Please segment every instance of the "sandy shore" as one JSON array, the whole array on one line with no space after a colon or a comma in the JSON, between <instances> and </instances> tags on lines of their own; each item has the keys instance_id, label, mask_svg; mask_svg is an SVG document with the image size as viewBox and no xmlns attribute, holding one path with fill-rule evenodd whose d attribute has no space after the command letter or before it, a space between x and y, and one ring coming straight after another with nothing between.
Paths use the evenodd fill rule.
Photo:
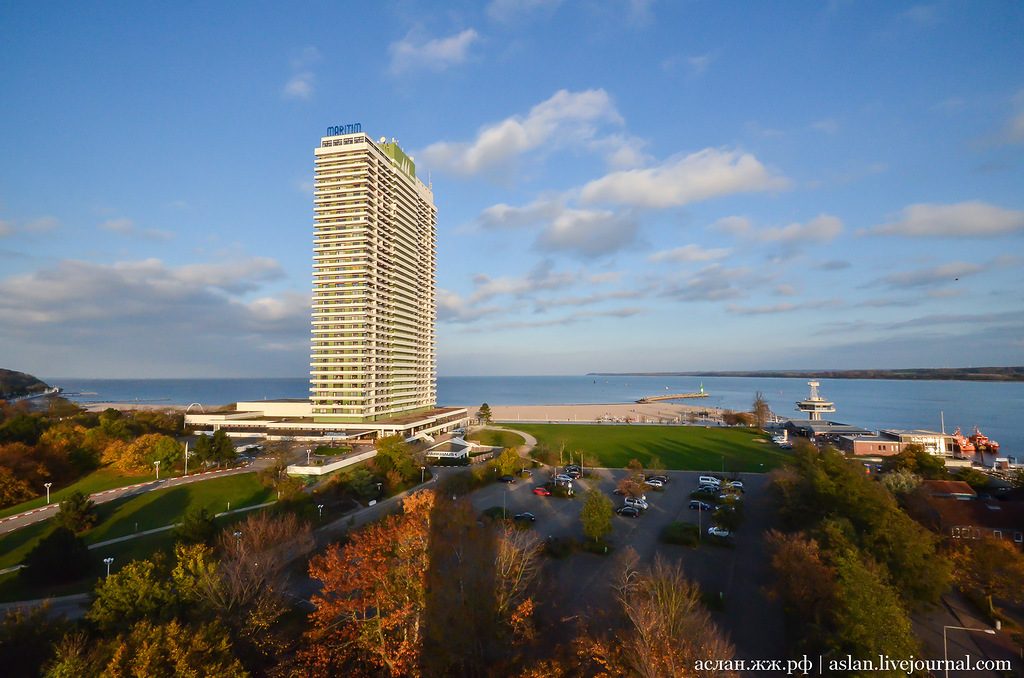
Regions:
<instances>
[{"instance_id":1,"label":"sandy shore","mask_svg":"<svg viewBox=\"0 0 1024 678\"><path fill-rule=\"evenodd\" d=\"M622 403L587 405L541 405L491 406L492 420L496 422L596 422L607 421L649 423L684 423L704 420L703 413L707 413L709 419L714 420L720 419L722 410L695 404L682 404L665 401L651 403ZM479 406L468 406L469 415L474 418Z\"/></svg>"},{"instance_id":2,"label":"sandy shore","mask_svg":"<svg viewBox=\"0 0 1024 678\"><path fill-rule=\"evenodd\" d=\"M149 410L183 412L187 409L187 406L152 403L132 403L95 403L83 404L82 407L90 412L102 412L109 408L125 411L126 410ZM208 411L215 409L208 406L203 406ZM198 407L193 410L197 411Z\"/></svg>"}]
</instances>

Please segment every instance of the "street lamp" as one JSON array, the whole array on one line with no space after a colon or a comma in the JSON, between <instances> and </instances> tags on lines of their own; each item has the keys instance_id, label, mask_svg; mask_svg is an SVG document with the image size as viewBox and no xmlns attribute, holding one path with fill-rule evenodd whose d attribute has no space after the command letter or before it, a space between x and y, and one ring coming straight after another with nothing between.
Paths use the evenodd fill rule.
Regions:
<instances>
[{"instance_id":1,"label":"street lamp","mask_svg":"<svg viewBox=\"0 0 1024 678\"><path fill-rule=\"evenodd\" d=\"M47 497L46 502L48 506L50 503L50 488L53 484L50 482L45 482L44 485L46 492Z\"/></svg>"},{"instance_id":2,"label":"street lamp","mask_svg":"<svg viewBox=\"0 0 1024 678\"><path fill-rule=\"evenodd\" d=\"M322 513L324 506L324 504L320 504L318 505L319 515L319 520L322 524Z\"/></svg>"},{"instance_id":3,"label":"street lamp","mask_svg":"<svg viewBox=\"0 0 1024 678\"><path fill-rule=\"evenodd\" d=\"M963 630L973 632L981 632L992 635L996 635L996 631L992 629L988 629L956 626L943 626L943 633L944 658L945 670L945 677L948 678L949 674L948 659L947 640L946 629Z\"/></svg>"},{"instance_id":4,"label":"street lamp","mask_svg":"<svg viewBox=\"0 0 1024 678\"><path fill-rule=\"evenodd\" d=\"M114 560L114 558L112 557L108 557L103 559L103 561L106 565L107 568L106 575L108 578L110 575L110 569L111 565Z\"/></svg>"},{"instance_id":5,"label":"street lamp","mask_svg":"<svg viewBox=\"0 0 1024 678\"><path fill-rule=\"evenodd\" d=\"M311 462L311 454L312 450L311 449L307 449L307 466L309 466Z\"/></svg>"},{"instance_id":6,"label":"street lamp","mask_svg":"<svg viewBox=\"0 0 1024 678\"><path fill-rule=\"evenodd\" d=\"M421 466L421 485L424 481L425 473L425 467Z\"/></svg>"},{"instance_id":7,"label":"street lamp","mask_svg":"<svg viewBox=\"0 0 1024 678\"><path fill-rule=\"evenodd\" d=\"M158 460L153 462L156 468L156 480L159 480L159 473L160 461Z\"/></svg>"},{"instance_id":8,"label":"street lamp","mask_svg":"<svg viewBox=\"0 0 1024 678\"><path fill-rule=\"evenodd\" d=\"M240 544L240 539L242 535L242 531L236 531L233 533L236 539L236 546Z\"/></svg>"}]
</instances>

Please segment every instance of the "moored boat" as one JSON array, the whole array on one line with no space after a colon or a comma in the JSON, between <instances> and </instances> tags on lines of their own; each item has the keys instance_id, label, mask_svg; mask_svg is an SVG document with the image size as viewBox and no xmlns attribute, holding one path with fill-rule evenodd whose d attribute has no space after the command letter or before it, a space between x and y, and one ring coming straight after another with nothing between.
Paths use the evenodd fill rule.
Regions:
<instances>
[{"instance_id":1,"label":"moored boat","mask_svg":"<svg viewBox=\"0 0 1024 678\"><path fill-rule=\"evenodd\" d=\"M999 443L990 439L979 431L977 425L973 429L973 434L968 438L978 452L996 454L999 448Z\"/></svg>"}]
</instances>

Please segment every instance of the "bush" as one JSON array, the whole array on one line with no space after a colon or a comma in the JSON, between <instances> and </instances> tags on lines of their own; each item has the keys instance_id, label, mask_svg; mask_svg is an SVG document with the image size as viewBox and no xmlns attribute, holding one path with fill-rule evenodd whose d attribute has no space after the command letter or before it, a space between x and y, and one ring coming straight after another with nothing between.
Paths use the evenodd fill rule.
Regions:
<instances>
[{"instance_id":1,"label":"bush","mask_svg":"<svg viewBox=\"0 0 1024 678\"><path fill-rule=\"evenodd\" d=\"M20 570L19 576L34 585L53 584L60 584L78 580L92 568L94 562L92 556L83 540L66 527L58 527L40 542L28 553L22 564L25 566Z\"/></svg>"},{"instance_id":2,"label":"bush","mask_svg":"<svg viewBox=\"0 0 1024 678\"><path fill-rule=\"evenodd\" d=\"M699 528L696 524L683 522L675 522L665 527L660 536L662 542L690 547L696 547L700 542Z\"/></svg>"},{"instance_id":3,"label":"bush","mask_svg":"<svg viewBox=\"0 0 1024 678\"><path fill-rule=\"evenodd\" d=\"M352 447L341 447L319 446L315 449L315 455L326 456L340 456L352 453L353 449Z\"/></svg>"},{"instance_id":4,"label":"bush","mask_svg":"<svg viewBox=\"0 0 1024 678\"><path fill-rule=\"evenodd\" d=\"M171 535L174 540L188 544L212 544L216 531L214 519L205 508L198 509L191 507L185 511L181 522L172 529Z\"/></svg>"},{"instance_id":5,"label":"bush","mask_svg":"<svg viewBox=\"0 0 1024 678\"><path fill-rule=\"evenodd\" d=\"M582 546L583 550L599 555L610 555L614 550L610 542L603 538L596 540L585 540Z\"/></svg>"},{"instance_id":6,"label":"bush","mask_svg":"<svg viewBox=\"0 0 1024 678\"><path fill-rule=\"evenodd\" d=\"M544 548L544 553L550 557L560 559L567 557L579 549L579 544L576 539L569 537L560 537L556 538L550 538L545 541Z\"/></svg>"},{"instance_id":7,"label":"bush","mask_svg":"<svg viewBox=\"0 0 1024 678\"><path fill-rule=\"evenodd\" d=\"M506 520L510 517L508 513L502 506L494 506L496 507L491 507L481 512L483 516L493 521Z\"/></svg>"},{"instance_id":8,"label":"bush","mask_svg":"<svg viewBox=\"0 0 1024 678\"><path fill-rule=\"evenodd\" d=\"M84 532L95 524L96 518L94 511L94 504L83 492L76 490L67 496L67 498L59 503L59 510L53 521L58 525L64 527L76 533Z\"/></svg>"}]
</instances>

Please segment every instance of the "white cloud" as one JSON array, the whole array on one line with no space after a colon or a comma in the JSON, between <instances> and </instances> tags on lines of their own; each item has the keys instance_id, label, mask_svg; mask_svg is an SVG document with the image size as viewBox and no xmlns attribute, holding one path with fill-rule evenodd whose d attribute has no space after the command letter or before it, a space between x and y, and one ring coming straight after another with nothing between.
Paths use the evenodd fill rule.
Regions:
<instances>
[{"instance_id":1,"label":"white cloud","mask_svg":"<svg viewBox=\"0 0 1024 678\"><path fill-rule=\"evenodd\" d=\"M771 172L752 155L711 148L690 155L673 157L658 167L615 172L586 184L581 191L581 199L586 202L603 202L653 208L675 207L736 193L785 189L790 181Z\"/></svg>"},{"instance_id":2,"label":"white cloud","mask_svg":"<svg viewBox=\"0 0 1024 678\"><path fill-rule=\"evenodd\" d=\"M590 140L595 134L594 124L601 121L621 123L622 119L607 93L602 89L579 92L558 91L549 99L533 107L525 118L515 116L481 129L473 142L439 142L432 144L418 154L430 165L457 174L472 175L498 167L529 151L543 147L554 148L573 142Z\"/></svg>"},{"instance_id":3,"label":"white cloud","mask_svg":"<svg viewBox=\"0 0 1024 678\"><path fill-rule=\"evenodd\" d=\"M803 310L819 310L825 308L840 308L846 305L844 301L837 299L810 301L798 304L786 303L781 303L773 305L766 305L749 307L730 304L725 307L728 312L743 315L763 315L793 312Z\"/></svg>"},{"instance_id":4,"label":"white cloud","mask_svg":"<svg viewBox=\"0 0 1024 678\"><path fill-rule=\"evenodd\" d=\"M760 230L756 235L757 239L767 242L811 242L820 243L829 242L841 233L843 229L843 223L836 217L822 214L805 224L795 222L783 227L771 227Z\"/></svg>"},{"instance_id":5,"label":"white cloud","mask_svg":"<svg viewBox=\"0 0 1024 678\"><path fill-rule=\"evenodd\" d=\"M320 60L321 55L315 46L308 46L290 59L290 66L293 73L282 89L281 95L287 99L293 99L310 100L314 92L315 76L309 68L314 63Z\"/></svg>"},{"instance_id":6,"label":"white cloud","mask_svg":"<svg viewBox=\"0 0 1024 678\"><path fill-rule=\"evenodd\" d=\"M826 134L833 135L837 133L839 129L839 123L834 119L829 118L813 123L811 127L815 130L820 131Z\"/></svg>"},{"instance_id":7,"label":"white cloud","mask_svg":"<svg viewBox=\"0 0 1024 678\"><path fill-rule=\"evenodd\" d=\"M730 254L731 250L726 248L712 249L705 249L693 243L685 246L658 252L648 257L648 261L657 262L688 263L713 261L723 259Z\"/></svg>"},{"instance_id":8,"label":"white cloud","mask_svg":"<svg viewBox=\"0 0 1024 678\"><path fill-rule=\"evenodd\" d=\"M743 288L752 288L761 282L749 268L726 268L716 263L703 268L696 274L681 282L674 282L665 286L660 295L679 301L718 301L748 296Z\"/></svg>"},{"instance_id":9,"label":"white cloud","mask_svg":"<svg viewBox=\"0 0 1024 678\"><path fill-rule=\"evenodd\" d=\"M881 284L894 289L902 289L952 283L958 280L985 270L987 266L959 261L910 271L891 274L878 279L868 285Z\"/></svg>"},{"instance_id":10,"label":"white cloud","mask_svg":"<svg viewBox=\"0 0 1024 678\"><path fill-rule=\"evenodd\" d=\"M282 277L281 269L275 260L251 258L212 264L201 264L172 268L157 259L121 262L109 265L77 260L62 260L54 267L0 280L0 324L31 336L45 326L62 327L73 333L84 332L113 334L124 331L125 325L171 327L183 318L207 317L210 322L230 324L227 318L221 318L232 296L256 289L259 282ZM269 301L255 304L253 319L268 319ZM308 316L308 300L303 311Z\"/></svg>"},{"instance_id":11,"label":"white cloud","mask_svg":"<svg viewBox=\"0 0 1024 678\"><path fill-rule=\"evenodd\" d=\"M463 63L468 57L470 46L481 38L475 29L470 28L450 37L435 39L420 43L416 42L409 33L402 41L393 42L389 47L392 58L391 72L395 74L422 69L436 71L442 71L452 66Z\"/></svg>"},{"instance_id":12,"label":"white cloud","mask_svg":"<svg viewBox=\"0 0 1024 678\"><path fill-rule=\"evenodd\" d=\"M903 209L899 220L861 230L857 234L884 235L898 235L912 237L993 237L1007 234L1024 229L1024 211L1009 210L978 201L970 201L950 205L928 204L914 204Z\"/></svg>"},{"instance_id":13,"label":"white cloud","mask_svg":"<svg viewBox=\"0 0 1024 678\"><path fill-rule=\"evenodd\" d=\"M28 232L49 232L57 229L60 225L59 220L55 217L47 215L33 220L25 224L24 229Z\"/></svg>"},{"instance_id":14,"label":"white cloud","mask_svg":"<svg viewBox=\"0 0 1024 678\"><path fill-rule=\"evenodd\" d=\"M313 73L308 71L294 74L285 85L282 91L282 96L289 99L295 99L308 100L312 97L314 90L314 81L315 77Z\"/></svg>"},{"instance_id":15,"label":"white cloud","mask_svg":"<svg viewBox=\"0 0 1024 678\"><path fill-rule=\"evenodd\" d=\"M123 218L119 219L108 220L98 226L101 229L128 236L136 236L147 240L164 241L170 240L174 237L174 233L168 231L157 229L148 229L140 232L136 227L135 223L129 219Z\"/></svg>"},{"instance_id":16,"label":"white cloud","mask_svg":"<svg viewBox=\"0 0 1024 678\"><path fill-rule=\"evenodd\" d=\"M108 220L100 224L99 228L105 230L123 234L129 234L134 232L135 228L134 222L129 219L123 218L121 219Z\"/></svg>"},{"instance_id":17,"label":"white cloud","mask_svg":"<svg viewBox=\"0 0 1024 678\"><path fill-rule=\"evenodd\" d=\"M625 216L608 211L600 211L567 209L540 231L535 246L545 251L569 251L588 258L607 255L618 251L634 243L636 239L639 225L636 221Z\"/></svg>"}]
</instances>

